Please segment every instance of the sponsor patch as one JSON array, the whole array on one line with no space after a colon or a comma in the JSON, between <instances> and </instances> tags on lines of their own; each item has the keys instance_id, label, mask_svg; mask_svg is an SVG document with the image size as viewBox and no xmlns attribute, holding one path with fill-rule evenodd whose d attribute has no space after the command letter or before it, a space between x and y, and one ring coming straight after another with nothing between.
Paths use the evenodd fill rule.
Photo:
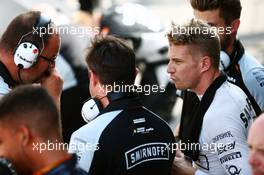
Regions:
<instances>
[{"instance_id":1,"label":"sponsor patch","mask_svg":"<svg viewBox=\"0 0 264 175\"><path fill-rule=\"evenodd\" d=\"M239 175L241 171L241 168L236 167L238 166L232 165L226 165L225 167L227 170L229 174L230 175Z\"/></svg>"},{"instance_id":2,"label":"sponsor patch","mask_svg":"<svg viewBox=\"0 0 264 175\"><path fill-rule=\"evenodd\" d=\"M225 145L221 146L217 148L218 154L219 155L223 153L224 152L232 150L235 148L235 142L236 144L235 140L233 143L229 143Z\"/></svg>"},{"instance_id":3,"label":"sponsor patch","mask_svg":"<svg viewBox=\"0 0 264 175\"><path fill-rule=\"evenodd\" d=\"M169 151L168 147L166 143L157 142L155 143L150 143L141 145L134 148L125 152L126 162L127 170L132 168L144 162L156 160L169 160Z\"/></svg>"},{"instance_id":4,"label":"sponsor patch","mask_svg":"<svg viewBox=\"0 0 264 175\"><path fill-rule=\"evenodd\" d=\"M222 139L229 137L233 137L233 134L232 136L231 131L226 131L228 132L222 133L218 135L212 139L214 143Z\"/></svg>"},{"instance_id":5,"label":"sponsor patch","mask_svg":"<svg viewBox=\"0 0 264 175\"><path fill-rule=\"evenodd\" d=\"M234 159L241 158L242 157L241 152L235 152L224 156L221 158L220 159L221 164L225 163L226 162Z\"/></svg>"}]
</instances>

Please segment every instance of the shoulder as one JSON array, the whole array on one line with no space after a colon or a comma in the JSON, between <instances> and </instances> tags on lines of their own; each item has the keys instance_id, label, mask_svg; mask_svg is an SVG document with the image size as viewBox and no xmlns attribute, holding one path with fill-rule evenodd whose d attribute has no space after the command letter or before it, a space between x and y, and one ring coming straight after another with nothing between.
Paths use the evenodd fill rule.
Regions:
<instances>
[{"instance_id":1,"label":"shoulder","mask_svg":"<svg viewBox=\"0 0 264 175\"><path fill-rule=\"evenodd\" d=\"M107 127L112 120L122 112L122 110L118 110L116 111L108 112L98 116L98 117L93 120L87 124L83 126L76 131L72 134L72 138L80 137L81 138L84 140L89 139L87 138L95 137L101 134L103 130Z\"/></svg>"},{"instance_id":2,"label":"shoulder","mask_svg":"<svg viewBox=\"0 0 264 175\"><path fill-rule=\"evenodd\" d=\"M246 97L246 95L241 88L233 84L226 81L223 84L216 92L214 99L209 109L218 109L218 112L220 112L220 114L223 109L235 109L240 107L241 102L246 102L247 95Z\"/></svg>"},{"instance_id":3,"label":"shoulder","mask_svg":"<svg viewBox=\"0 0 264 175\"><path fill-rule=\"evenodd\" d=\"M238 126L241 127L243 126L243 122L241 118L239 117L246 111L249 116L249 118L251 118L255 117L254 111L250 105L245 94L239 87L228 82L225 82L217 91L215 95L214 99L207 111L204 118L205 123L204 124L208 127L212 129L213 128L230 127L234 127Z\"/></svg>"},{"instance_id":4,"label":"shoulder","mask_svg":"<svg viewBox=\"0 0 264 175\"><path fill-rule=\"evenodd\" d=\"M0 99L2 95L3 96L11 91L11 90L8 85L8 84L4 82L3 78L0 76Z\"/></svg>"},{"instance_id":5,"label":"shoulder","mask_svg":"<svg viewBox=\"0 0 264 175\"><path fill-rule=\"evenodd\" d=\"M245 53L239 61L238 63L241 71L242 76L243 76L247 75L249 71L255 70L256 72L260 72L262 71L263 73L264 68L262 64L254 57L247 52L245 52Z\"/></svg>"}]
</instances>

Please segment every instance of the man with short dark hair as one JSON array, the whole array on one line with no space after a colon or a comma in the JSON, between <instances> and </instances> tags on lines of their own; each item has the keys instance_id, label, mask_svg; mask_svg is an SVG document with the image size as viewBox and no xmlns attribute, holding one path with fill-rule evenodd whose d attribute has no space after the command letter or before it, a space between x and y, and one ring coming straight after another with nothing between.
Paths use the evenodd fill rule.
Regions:
<instances>
[{"instance_id":1,"label":"man with short dark hair","mask_svg":"<svg viewBox=\"0 0 264 175\"><path fill-rule=\"evenodd\" d=\"M104 37L96 37L93 42L86 60L88 65L90 85L90 93L93 98L89 100L84 104L82 112L85 120L89 123L73 133L70 143L70 152L78 153L79 159L79 163L81 167L92 175L96 175L113 174L117 175L126 174L143 174L145 175L158 174L170 175L171 171L171 166L175 154L171 147L174 142L174 137L172 132L168 125L161 119L143 106L142 105L138 96L134 91L134 82L136 74L135 55L132 49L123 40L109 36Z\"/></svg>"},{"instance_id":2,"label":"man with short dark hair","mask_svg":"<svg viewBox=\"0 0 264 175\"><path fill-rule=\"evenodd\" d=\"M12 162L19 174L24 175L34 174L38 175L72 174L81 175L87 174L82 170L76 167L77 159L75 155L69 155L66 151L67 147L62 143L60 114L52 98L44 88L27 85L23 85L16 88L6 95L0 100L0 155L6 158Z\"/></svg>"},{"instance_id":3,"label":"man with short dark hair","mask_svg":"<svg viewBox=\"0 0 264 175\"><path fill-rule=\"evenodd\" d=\"M247 163L248 151L246 140L249 127L251 126L252 120L256 115L249 100L244 92L238 87L228 82L226 76L219 71L220 49L220 43L219 38L215 30L206 24L198 20L192 20L183 26L172 25L172 29L167 35L169 42L169 62L167 70L177 89L191 91L196 95L199 101L196 106L190 106L194 112L192 116L186 120L181 119L181 128L184 122L185 130L180 130L181 142L186 149L182 150L185 155L195 162L199 170L195 171L190 165L184 164L185 160L181 157L176 157L174 164L173 174L195 174L199 175L206 174L234 174L249 175L251 172Z\"/></svg>"},{"instance_id":4,"label":"man with short dark hair","mask_svg":"<svg viewBox=\"0 0 264 175\"><path fill-rule=\"evenodd\" d=\"M223 71L227 73L230 82L232 82L240 87L246 94L249 98L252 104L257 115L259 115L264 109L264 67L252 56L247 52L245 50L241 42L236 38L237 34L240 24L240 17L242 8L241 5L240 0L190 0L191 5L194 10L194 14L196 18L206 21L208 24L217 28L221 43L221 54L224 56L221 56L221 63Z\"/></svg>"},{"instance_id":5,"label":"man with short dark hair","mask_svg":"<svg viewBox=\"0 0 264 175\"><path fill-rule=\"evenodd\" d=\"M60 77L54 68L55 66L55 60L59 50L60 44L60 38L55 29L55 26L48 17L37 11L31 11L19 15L11 21L0 39L0 97L6 94L16 86L21 84L40 83L42 87L46 88L55 101L58 107L60 106L60 97L63 83Z\"/></svg>"}]
</instances>

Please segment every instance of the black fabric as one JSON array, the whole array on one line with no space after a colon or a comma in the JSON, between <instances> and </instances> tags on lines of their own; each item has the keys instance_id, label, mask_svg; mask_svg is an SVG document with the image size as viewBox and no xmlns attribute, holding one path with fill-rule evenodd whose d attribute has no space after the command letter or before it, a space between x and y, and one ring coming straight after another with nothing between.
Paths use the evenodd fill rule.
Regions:
<instances>
[{"instance_id":1,"label":"black fabric","mask_svg":"<svg viewBox=\"0 0 264 175\"><path fill-rule=\"evenodd\" d=\"M11 162L3 157L0 157L0 174L3 175L17 175L17 173L13 166Z\"/></svg>"},{"instance_id":2,"label":"black fabric","mask_svg":"<svg viewBox=\"0 0 264 175\"><path fill-rule=\"evenodd\" d=\"M139 94L133 93L129 93L129 95L125 97L127 98L122 98L114 100L112 100L106 108L104 108L100 114L101 115L105 113L110 112L116 110L125 110L130 109L139 108L143 106L141 101L138 95Z\"/></svg>"},{"instance_id":3,"label":"black fabric","mask_svg":"<svg viewBox=\"0 0 264 175\"><path fill-rule=\"evenodd\" d=\"M17 85L19 84L14 80L13 79L10 74L8 70L2 62L0 60L0 75L4 80L5 84L6 82L10 89L11 89Z\"/></svg>"},{"instance_id":4,"label":"black fabric","mask_svg":"<svg viewBox=\"0 0 264 175\"><path fill-rule=\"evenodd\" d=\"M60 53L63 58L70 66L73 71L75 80L77 81L77 85L68 89L63 90L61 97L61 114L62 118L63 136L64 141L68 143L73 132L81 127L86 124L81 115L81 111L83 104L83 102L90 98L89 87L89 82L87 66L85 61L85 57L83 47L80 47L85 43L90 43L86 37L80 37L73 35L61 34L61 44ZM61 27L72 27L67 25Z\"/></svg>"},{"instance_id":5,"label":"black fabric","mask_svg":"<svg viewBox=\"0 0 264 175\"><path fill-rule=\"evenodd\" d=\"M84 101L90 96L89 92L89 88L88 85L82 84L81 84L66 90L62 92L61 99L61 106L62 126L63 136L64 142L69 143L72 133L78 129L82 126L86 124L81 115L81 111L83 104Z\"/></svg>"},{"instance_id":6,"label":"black fabric","mask_svg":"<svg viewBox=\"0 0 264 175\"><path fill-rule=\"evenodd\" d=\"M242 76L239 66L238 62L242 57L244 55L245 51L243 46L239 40L238 39L235 43L234 50L232 54L230 55L231 63L230 65L225 71L229 77L230 77L236 81L228 81L240 87L248 97L253 107L255 112L257 115L258 116L262 113L261 109L254 98L251 94L246 86L245 85Z\"/></svg>"},{"instance_id":7,"label":"black fabric","mask_svg":"<svg viewBox=\"0 0 264 175\"><path fill-rule=\"evenodd\" d=\"M199 139L203 121L204 116L207 110L211 104L214 98L215 94L217 90L227 79L226 75L222 75L215 79L214 81L209 87L206 91L201 100L202 101L199 100L195 93L188 91L184 92L184 106L185 112L186 112L186 108L187 106L189 110L191 110L187 113L183 113L183 115L189 115L191 116L181 118L181 121L179 137L183 143L187 145L191 145L190 143L198 143L196 144L191 144L193 145L197 145L199 143ZM183 150L183 152L186 156L191 157L195 162L198 158L199 154L199 150L194 146L195 147L189 147L192 149ZM187 97L188 101L185 101L186 99Z\"/></svg>"},{"instance_id":8,"label":"black fabric","mask_svg":"<svg viewBox=\"0 0 264 175\"><path fill-rule=\"evenodd\" d=\"M139 98L135 96L127 99L116 100L109 104L104 112L109 112L114 110L123 109L123 111L116 116L106 127L102 133L99 140L99 149L95 151L89 172L90 175L104 175L108 174L119 175L138 175L142 174L147 175L153 175L157 174L170 175L172 163L174 159L175 152L171 150L168 151L169 159L165 160L150 160L141 162L132 167L128 168L127 167L129 161L126 156L130 151L143 145L148 145L152 143L165 143L170 145L175 143L173 133L167 124L157 116L142 106ZM144 118L145 122L136 123L134 121L139 118ZM139 128L144 128L145 132L135 132ZM145 130L152 128L149 132Z\"/></svg>"}]
</instances>

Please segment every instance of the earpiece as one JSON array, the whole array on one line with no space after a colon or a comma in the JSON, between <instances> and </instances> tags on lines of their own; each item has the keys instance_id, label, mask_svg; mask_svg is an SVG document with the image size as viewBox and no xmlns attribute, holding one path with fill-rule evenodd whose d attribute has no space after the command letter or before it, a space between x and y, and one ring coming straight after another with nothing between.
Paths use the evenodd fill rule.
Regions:
<instances>
[{"instance_id":1,"label":"earpiece","mask_svg":"<svg viewBox=\"0 0 264 175\"><path fill-rule=\"evenodd\" d=\"M23 40L26 36L33 35L34 35L35 30L34 30L22 36L19 41L15 50L14 51L14 63L21 69L27 69L32 67L37 61L39 56L42 52L45 46L44 45L44 41L43 36L38 34L38 32L36 35L41 38L42 46L42 48L41 49L37 47L34 43L28 42L23 42ZM37 31L39 31L43 28L45 28L51 23L51 19L46 16L42 14L41 14L34 27Z\"/></svg>"},{"instance_id":2,"label":"earpiece","mask_svg":"<svg viewBox=\"0 0 264 175\"><path fill-rule=\"evenodd\" d=\"M101 106L100 100L99 100L95 98L90 98L90 99L86 101L83 105L81 112L82 118L83 116L84 121L88 123L97 117L103 109L102 104Z\"/></svg>"},{"instance_id":3,"label":"earpiece","mask_svg":"<svg viewBox=\"0 0 264 175\"><path fill-rule=\"evenodd\" d=\"M133 93L121 92L110 92L106 95L108 96L101 97L100 99L94 98L91 98L86 101L83 105L82 107L81 114L85 122L89 123L89 122L93 120L103 111L103 107L100 101L102 98L108 97L109 102L111 103L111 102L119 100L124 98L129 97L134 95Z\"/></svg>"},{"instance_id":4,"label":"earpiece","mask_svg":"<svg viewBox=\"0 0 264 175\"><path fill-rule=\"evenodd\" d=\"M33 44L28 42L24 42L20 44L19 45L16 50L14 56L14 61L17 66L22 69L27 69L31 67L37 60L37 58L39 54L39 49Z\"/></svg>"},{"instance_id":5,"label":"earpiece","mask_svg":"<svg viewBox=\"0 0 264 175\"><path fill-rule=\"evenodd\" d=\"M228 68L231 63L230 57L229 56L226 52L222 51L220 53L220 61L219 68L222 72L223 71Z\"/></svg>"}]
</instances>

